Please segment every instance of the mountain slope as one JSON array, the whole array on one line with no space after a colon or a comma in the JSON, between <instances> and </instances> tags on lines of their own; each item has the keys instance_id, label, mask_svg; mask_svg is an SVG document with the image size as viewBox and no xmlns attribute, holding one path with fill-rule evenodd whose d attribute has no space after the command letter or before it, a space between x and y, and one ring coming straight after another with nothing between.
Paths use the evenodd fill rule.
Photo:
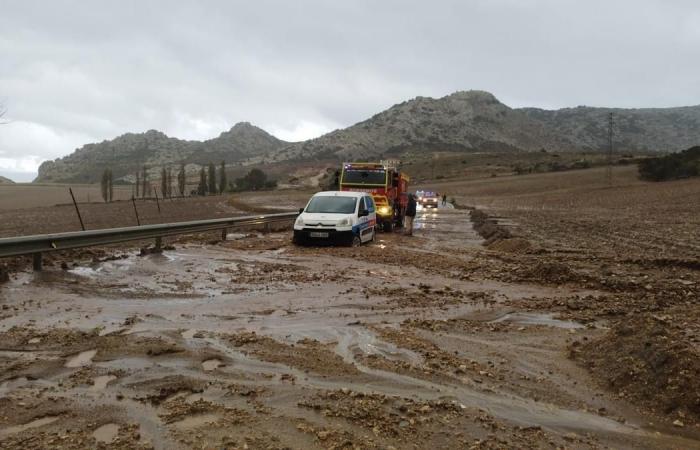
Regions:
<instances>
[{"instance_id":1,"label":"mountain slope","mask_svg":"<svg viewBox=\"0 0 700 450\"><path fill-rule=\"evenodd\" d=\"M547 125L501 103L492 94L482 91L458 92L439 99L420 97L394 106L364 121L345 129L336 131L312 140L288 146L278 152L278 158L285 159L289 158L318 156L351 159L373 158L385 154L399 154L405 150L418 149L425 151L444 150L481 151L536 151L542 149L571 149L576 145L562 135L553 132Z\"/></svg>"},{"instance_id":2,"label":"mountain slope","mask_svg":"<svg viewBox=\"0 0 700 450\"><path fill-rule=\"evenodd\" d=\"M245 164L288 161L369 160L390 157L406 158L417 153L430 153L438 151L488 152L569 151L601 151L607 148L608 114L613 111L615 119L615 151L677 151L700 144L700 106L648 109L627 109L583 107L548 110L533 108L513 109L497 100L491 93L480 91L462 91L438 99L419 97L396 105L348 128L334 131L315 139L297 143L287 143L247 123L240 123L218 137L203 142L179 140L153 130L139 134L126 134L111 141L86 145L69 156L40 165L38 181L59 182L97 182L106 166L112 168L115 178L131 181L130 176L146 164L155 174L161 167L183 163L199 165L224 160L228 163Z\"/></svg>"},{"instance_id":3,"label":"mountain slope","mask_svg":"<svg viewBox=\"0 0 700 450\"><path fill-rule=\"evenodd\" d=\"M5 177L1 176L0 177L0 184L15 184L14 181L11 180Z\"/></svg>"},{"instance_id":4,"label":"mountain slope","mask_svg":"<svg viewBox=\"0 0 700 450\"><path fill-rule=\"evenodd\" d=\"M579 107L556 110L545 110L534 108L523 108L518 110L530 118L540 122L559 135L566 136L574 142L578 148L586 150L600 150L608 147L608 115L613 112L614 126L614 145L617 150L624 151L646 150L651 151L679 151L700 144L700 105L687 107L630 109L612 108Z\"/></svg>"},{"instance_id":5,"label":"mountain slope","mask_svg":"<svg viewBox=\"0 0 700 450\"><path fill-rule=\"evenodd\" d=\"M188 141L170 137L161 132L153 130L138 134L128 133L109 141L85 145L70 155L53 161L44 162L40 167L36 182L68 182L91 183L99 181L105 168L111 168L116 179L132 175L145 165L152 170L157 171L163 166L190 163L202 165L223 160L230 164L267 154L288 144L252 125L244 122L236 125L216 138L205 141Z\"/></svg>"}]
</instances>

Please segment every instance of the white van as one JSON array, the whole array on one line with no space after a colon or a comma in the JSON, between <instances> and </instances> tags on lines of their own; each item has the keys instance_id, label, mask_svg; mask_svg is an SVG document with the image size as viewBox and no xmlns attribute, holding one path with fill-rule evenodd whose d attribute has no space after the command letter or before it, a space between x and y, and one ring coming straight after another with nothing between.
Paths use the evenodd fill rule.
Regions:
<instances>
[{"instance_id":1,"label":"white van","mask_svg":"<svg viewBox=\"0 0 700 450\"><path fill-rule=\"evenodd\" d=\"M374 201L368 193L343 191L329 191L314 194L295 221L293 242L300 245L318 243L341 243L354 246L359 246L365 242L373 241L375 236L376 212Z\"/></svg>"}]
</instances>

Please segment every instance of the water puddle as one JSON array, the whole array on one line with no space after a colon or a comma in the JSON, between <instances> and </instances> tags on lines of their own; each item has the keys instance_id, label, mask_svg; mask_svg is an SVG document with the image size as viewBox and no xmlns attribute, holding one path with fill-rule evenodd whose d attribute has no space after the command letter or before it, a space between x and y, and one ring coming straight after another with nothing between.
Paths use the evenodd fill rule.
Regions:
<instances>
[{"instance_id":1,"label":"water puddle","mask_svg":"<svg viewBox=\"0 0 700 450\"><path fill-rule=\"evenodd\" d=\"M187 339L193 339L195 334L197 333L197 330L195 329L190 329L181 333L182 338Z\"/></svg>"},{"instance_id":2,"label":"water puddle","mask_svg":"<svg viewBox=\"0 0 700 450\"><path fill-rule=\"evenodd\" d=\"M37 337L36 337L28 340L28 344L37 344L41 342L41 338Z\"/></svg>"},{"instance_id":3,"label":"water puddle","mask_svg":"<svg viewBox=\"0 0 700 450\"><path fill-rule=\"evenodd\" d=\"M92 364L92 359L96 354L98 350L90 350L86 351L80 353L69 360L65 365L66 368L75 368L84 366Z\"/></svg>"},{"instance_id":4,"label":"water puddle","mask_svg":"<svg viewBox=\"0 0 700 450\"><path fill-rule=\"evenodd\" d=\"M59 416L47 416L42 418L34 420L25 424L9 427L1 431L0 430L0 435L4 434L7 435L18 433L29 429L44 426L54 422L59 419Z\"/></svg>"},{"instance_id":5,"label":"water puddle","mask_svg":"<svg viewBox=\"0 0 700 450\"><path fill-rule=\"evenodd\" d=\"M584 325L571 321L559 320L553 318L553 314L523 313L508 313L491 322L511 322L526 325L542 325L568 329L575 329L584 328Z\"/></svg>"},{"instance_id":6,"label":"water puddle","mask_svg":"<svg viewBox=\"0 0 700 450\"><path fill-rule=\"evenodd\" d=\"M202 367L204 371L212 371L216 369L222 365L221 361L217 359L211 359L203 362L202 363Z\"/></svg>"},{"instance_id":7,"label":"water puddle","mask_svg":"<svg viewBox=\"0 0 700 450\"><path fill-rule=\"evenodd\" d=\"M119 428L117 424L112 423L103 425L98 428L93 432L93 436L98 442L103 443L110 443L118 436Z\"/></svg>"},{"instance_id":8,"label":"water puddle","mask_svg":"<svg viewBox=\"0 0 700 450\"><path fill-rule=\"evenodd\" d=\"M190 429L199 427L204 425L209 424L216 422L220 419L220 416L216 414L201 414L203 415L191 416L186 418L180 421L172 423L175 427L183 429Z\"/></svg>"},{"instance_id":9,"label":"water puddle","mask_svg":"<svg viewBox=\"0 0 700 450\"><path fill-rule=\"evenodd\" d=\"M15 389L20 388L24 386L30 382L26 377L20 377L18 378L10 379L0 384L0 398L5 396Z\"/></svg>"},{"instance_id":10,"label":"water puddle","mask_svg":"<svg viewBox=\"0 0 700 450\"><path fill-rule=\"evenodd\" d=\"M110 382L116 379L117 379L117 377L113 375L104 375L106 376L101 376L97 377L94 379L94 383L91 389L94 390L104 390Z\"/></svg>"},{"instance_id":11,"label":"water puddle","mask_svg":"<svg viewBox=\"0 0 700 450\"><path fill-rule=\"evenodd\" d=\"M101 267L96 268L88 267L78 266L66 271L69 273L80 276L87 277L91 278L97 276L102 269Z\"/></svg>"}]
</instances>

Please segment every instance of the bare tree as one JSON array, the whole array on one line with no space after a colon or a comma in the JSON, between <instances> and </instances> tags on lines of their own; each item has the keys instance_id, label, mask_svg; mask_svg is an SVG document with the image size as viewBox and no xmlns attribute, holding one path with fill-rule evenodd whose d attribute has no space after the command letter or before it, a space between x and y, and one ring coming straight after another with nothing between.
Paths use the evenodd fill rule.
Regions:
<instances>
[{"instance_id":1,"label":"bare tree","mask_svg":"<svg viewBox=\"0 0 700 450\"><path fill-rule=\"evenodd\" d=\"M113 200L113 183L114 179L112 170L108 168L108 196L109 200L107 201L112 202Z\"/></svg>"},{"instance_id":2,"label":"bare tree","mask_svg":"<svg viewBox=\"0 0 700 450\"><path fill-rule=\"evenodd\" d=\"M219 194L223 194L224 192L227 188L227 181L226 170L225 161L222 161L220 166L219 175Z\"/></svg>"},{"instance_id":3,"label":"bare tree","mask_svg":"<svg viewBox=\"0 0 700 450\"><path fill-rule=\"evenodd\" d=\"M209 163L208 170L208 192L213 195L218 193L216 179L216 171L214 163Z\"/></svg>"},{"instance_id":4,"label":"bare tree","mask_svg":"<svg viewBox=\"0 0 700 450\"><path fill-rule=\"evenodd\" d=\"M200 170L200 179L197 191L198 195L202 196L206 195L208 187L207 180L207 172L203 166L202 166Z\"/></svg>"},{"instance_id":5,"label":"bare tree","mask_svg":"<svg viewBox=\"0 0 700 450\"><path fill-rule=\"evenodd\" d=\"M178 176L178 189L181 197L185 195L186 182L186 178L185 165L181 164L179 172L177 178Z\"/></svg>"},{"instance_id":6,"label":"bare tree","mask_svg":"<svg viewBox=\"0 0 700 450\"><path fill-rule=\"evenodd\" d=\"M168 175L167 170L164 166L161 170L161 191L163 198L167 198L168 184Z\"/></svg>"},{"instance_id":7,"label":"bare tree","mask_svg":"<svg viewBox=\"0 0 700 450\"><path fill-rule=\"evenodd\" d=\"M105 202L109 202L109 190L108 192L109 186L108 188L109 183L108 179L109 175L109 169L105 169L102 175L101 182L101 193L102 197Z\"/></svg>"},{"instance_id":8,"label":"bare tree","mask_svg":"<svg viewBox=\"0 0 700 450\"><path fill-rule=\"evenodd\" d=\"M146 166L144 164L142 171L142 197L145 198L149 193L150 195L150 185L148 181L148 174Z\"/></svg>"},{"instance_id":9,"label":"bare tree","mask_svg":"<svg viewBox=\"0 0 700 450\"><path fill-rule=\"evenodd\" d=\"M172 167L168 165L167 172L167 196L168 198L172 198L172 190L173 192L172 185Z\"/></svg>"}]
</instances>

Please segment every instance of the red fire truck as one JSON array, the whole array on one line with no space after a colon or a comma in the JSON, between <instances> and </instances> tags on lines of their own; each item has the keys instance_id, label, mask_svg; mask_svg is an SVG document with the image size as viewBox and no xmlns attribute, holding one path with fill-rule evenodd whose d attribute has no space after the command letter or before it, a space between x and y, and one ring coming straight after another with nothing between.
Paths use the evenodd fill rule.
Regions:
<instances>
[{"instance_id":1,"label":"red fire truck","mask_svg":"<svg viewBox=\"0 0 700 450\"><path fill-rule=\"evenodd\" d=\"M354 191L367 192L371 194L377 208L377 222L384 231L392 231L395 226L402 227L408 200L408 187L409 177L400 171L398 161L382 161L378 163L343 162L339 183L340 191Z\"/></svg>"}]
</instances>

